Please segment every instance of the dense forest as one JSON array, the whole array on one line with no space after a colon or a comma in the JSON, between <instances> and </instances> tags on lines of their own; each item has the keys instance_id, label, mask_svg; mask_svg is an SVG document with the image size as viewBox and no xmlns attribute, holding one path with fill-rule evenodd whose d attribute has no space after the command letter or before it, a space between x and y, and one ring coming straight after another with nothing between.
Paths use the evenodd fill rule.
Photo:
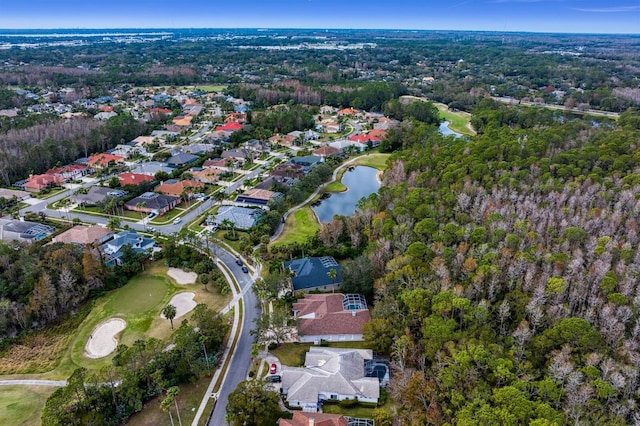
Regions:
<instances>
[{"instance_id":1,"label":"dense forest","mask_svg":"<svg viewBox=\"0 0 640 426\"><path fill-rule=\"evenodd\" d=\"M379 195L361 203L362 210L353 218L334 218L350 226L327 224L320 233L361 247L361 235L354 243L351 222L367 220L363 234L367 241L366 255L375 279L375 304L372 321L364 331L376 350L391 355L394 373L388 393L399 403L398 420L407 424L560 424L564 423L625 424L637 421L638 366L640 362L637 271L640 266L638 246L638 182L636 150L640 137L636 114L629 113L617 124L570 118L530 109L513 109L487 104L473 112L482 121L481 134L473 140L445 138L426 125L406 122L401 128L402 148L392 154Z\"/></svg>"},{"instance_id":2,"label":"dense forest","mask_svg":"<svg viewBox=\"0 0 640 426\"><path fill-rule=\"evenodd\" d=\"M78 118L71 120L64 120L54 115L30 115L30 122L17 128L5 127L5 132L0 126L0 182L7 187L17 180L26 178L30 174L40 174L55 166L71 163L77 159L115 147L118 143L125 143L146 132L146 125L136 120L130 115L124 114L113 117L103 122L87 118Z\"/></svg>"}]
</instances>

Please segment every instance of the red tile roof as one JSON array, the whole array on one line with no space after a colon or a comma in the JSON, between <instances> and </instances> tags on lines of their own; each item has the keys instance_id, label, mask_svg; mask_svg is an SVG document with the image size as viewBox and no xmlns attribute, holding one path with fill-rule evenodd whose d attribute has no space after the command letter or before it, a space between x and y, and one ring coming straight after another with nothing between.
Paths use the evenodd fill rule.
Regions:
<instances>
[{"instance_id":1,"label":"red tile roof","mask_svg":"<svg viewBox=\"0 0 640 426\"><path fill-rule=\"evenodd\" d=\"M216 127L215 131L235 131L239 130L243 127L240 123L234 122L230 122L220 126Z\"/></svg>"},{"instance_id":2,"label":"red tile roof","mask_svg":"<svg viewBox=\"0 0 640 426\"><path fill-rule=\"evenodd\" d=\"M149 175L132 173L121 173L118 177L122 186L127 185L137 185L143 182L148 181L153 181L154 177Z\"/></svg>"},{"instance_id":3,"label":"red tile roof","mask_svg":"<svg viewBox=\"0 0 640 426\"><path fill-rule=\"evenodd\" d=\"M150 113L155 114L171 114L172 112L173 111L169 109L156 107L157 108L154 108L150 109Z\"/></svg>"},{"instance_id":4,"label":"red tile roof","mask_svg":"<svg viewBox=\"0 0 640 426\"><path fill-rule=\"evenodd\" d=\"M86 163L92 166L106 166L112 161L117 162L121 162L124 158L121 156L106 153L96 154L97 155L90 156L89 161Z\"/></svg>"},{"instance_id":5,"label":"red tile roof","mask_svg":"<svg viewBox=\"0 0 640 426\"><path fill-rule=\"evenodd\" d=\"M167 195L171 196L180 197L184 191L190 192L194 189L204 188L204 183L193 180L184 180L174 183L162 183L155 188L155 191Z\"/></svg>"},{"instance_id":6,"label":"red tile roof","mask_svg":"<svg viewBox=\"0 0 640 426\"><path fill-rule=\"evenodd\" d=\"M353 311L344 309L342 303L344 296L343 294L309 294L303 299L299 300L293 306L293 310L297 312L297 317L300 318L298 328L299 334L312 336L321 335L350 334L362 334L364 325L370 321L370 314L368 309L358 310ZM314 318L301 318L304 316L314 316Z\"/></svg>"},{"instance_id":7,"label":"red tile roof","mask_svg":"<svg viewBox=\"0 0 640 426\"><path fill-rule=\"evenodd\" d=\"M60 175L64 173L70 173L76 170L86 170L87 166L83 165L75 164L73 165L68 165L52 169L47 170L46 174L53 175Z\"/></svg>"},{"instance_id":8,"label":"red tile roof","mask_svg":"<svg viewBox=\"0 0 640 426\"><path fill-rule=\"evenodd\" d=\"M337 114L340 115L354 115L359 113L359 110L352 108L345 108L343 109L338 111Z\"/></svg>"},{"instance_id":9,"label":"red tile roof","mask_svg":"<svg viewBox=\"0 0 640 426\"><path fill-rule=\"evenodd\" d=\"M319 148L313 152L314 155L321 156L325 157L337 154L341 152L339 149L329 146L324 146L320 148Z\"/></svg>"},{"instance_id":10,"label":"red tile roof","mask_svg":"<svg viewBox=\"0 0 640 426\"><path fill-rule=\"evenodd\" d=\"M55 175L43 174L31 176L28 180L23 186L24 190L34 191L38 191L48 187L53 184L60 184L64 183L64 179L61 177Z\"/></svg>"}]
</instances>

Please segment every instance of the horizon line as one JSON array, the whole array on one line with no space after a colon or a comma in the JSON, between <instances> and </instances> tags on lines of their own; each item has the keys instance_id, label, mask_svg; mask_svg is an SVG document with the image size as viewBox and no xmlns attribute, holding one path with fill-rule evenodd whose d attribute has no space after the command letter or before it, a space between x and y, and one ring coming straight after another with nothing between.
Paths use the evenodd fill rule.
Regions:
<instances>
[{"instance_id":1,"label":"horizon line","mask_svg":"<svg viewBox=\"0 0 640 426\"><path fill-rule=\"evenodd\" d=\"M266 26L258 27L169 27L161 26L155 27L151 26L131 27L60 27L38 28L34 27L26 28L0 28L0 36L3 31L51 31L74 30L86 31L97 30L259 30L266 31L273 30L342 31L387 31L410 32L474 32L489 33L512 34L529 34L570 35L574 34L583 35L608 35L615 36L619 35L632 36L640 36L640 32L587 32L573 31L569 32L555 31L512 30L478 29L430 29L408 28L380 28L358 27L270 27Z\"/></svg>"}]
</instances>

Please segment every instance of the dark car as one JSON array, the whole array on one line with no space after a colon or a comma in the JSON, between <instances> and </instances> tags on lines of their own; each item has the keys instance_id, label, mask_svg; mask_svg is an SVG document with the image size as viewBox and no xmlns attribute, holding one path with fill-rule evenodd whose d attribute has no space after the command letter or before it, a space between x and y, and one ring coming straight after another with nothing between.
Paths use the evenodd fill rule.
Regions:
<instances>
[{"instance_id":1,"label":"dark car","mask_svg":"<svg viewBox=\"0 0 640 426\"><path fill-rule=\"evenodd\" d=\"M280 383L281 381L281 376L279 375L270 375L265 377L265 381L268 383Z\"/></svg>"},{"instance_id":2,"label":"dark car","mask_svg":"<svg viewBox=\"0 0 640 426\"><path fill-rule=\"evenodd\" d=\"M240 259L236 259L236 261L235 261L237 265L242 266L243 264L241 260Z\"/></svg>"},{"instance_id":3,"label":"dark car","mask_svg":"<svg viewBox=\"0 0 640 426\"><path fill-rule=\"evenodd\" d=\"M243 268L241 268L244 273L248 273L249 271L247 267L243 266L241 267Z\"/></svg>"}]
</instances>

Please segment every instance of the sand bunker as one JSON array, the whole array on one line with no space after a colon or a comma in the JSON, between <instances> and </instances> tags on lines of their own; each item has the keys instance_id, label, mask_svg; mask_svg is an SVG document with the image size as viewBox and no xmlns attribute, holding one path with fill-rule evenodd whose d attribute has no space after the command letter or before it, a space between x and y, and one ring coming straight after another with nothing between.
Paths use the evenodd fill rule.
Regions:
<instances>
[{"instance_id":1,"label":"sand bunker","mask_svg":"<svg viewBox=\"0 0 640 426\"><path fill-rule=\"evenodd\" d=\"M101 323L94 328L85 346L85 355L90 358L102 358L112 353L117 347L118 341L116 337L120 332L126 328L126 322L119 318L111 318Z\"/></svg>"},{"instance_id":2,"label":"sand bunker","mask_svg":"<svg viewBox=\"0 0 640 426\"><path fill-rule=\"evenodd\" d=\"M193 284L196 282L197 277L197 273L193 272L187 272L181 269L177 268L168 268L167 274L176 281L176 283L180 285Z\"/></svg>"},{"instance_id":3,"label":"sand bunker","mask_svg":"<svg viewBox=\"0 0 640 426\"><path fill-rule=\"evenodd\" d=\"M182 316L194 309L197 304L193 299L195 297L195 293L191 292L184 292L174 295L169 303L170 304L176 307L176 315L174 319ZM161 314L161 318L165 318L163 314Z\"/></svg>"}]
</instances>

